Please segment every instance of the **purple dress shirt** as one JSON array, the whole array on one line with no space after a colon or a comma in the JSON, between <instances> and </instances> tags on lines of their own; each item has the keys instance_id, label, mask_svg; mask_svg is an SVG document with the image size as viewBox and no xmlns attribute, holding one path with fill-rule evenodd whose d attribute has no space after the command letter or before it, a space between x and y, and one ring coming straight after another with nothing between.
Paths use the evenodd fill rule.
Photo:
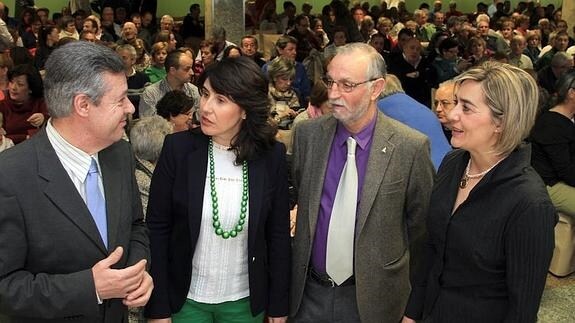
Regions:
<instances>
[{"instance_id":1,"label":"purple dress shirt","mask_svg":"<svg viewBox=\"0 0 575 323\"><path fill-rule=\"evenodd\" d=\"M372 139L377 118L377 113L371 122L357 134L353 135L342 125L338 123L336 131L330 152L320 201L320 205L312 251L311 259L314 270L320 273L326 273L326 257L327 239L330 219L337 189L339 182L347 157L347 148L346 141L348 137L352 136L357 142L356 151L356 165L358 172L358 196L356 214L361 198L361 191L363 186Z\"/></svg>"}]
</instances>

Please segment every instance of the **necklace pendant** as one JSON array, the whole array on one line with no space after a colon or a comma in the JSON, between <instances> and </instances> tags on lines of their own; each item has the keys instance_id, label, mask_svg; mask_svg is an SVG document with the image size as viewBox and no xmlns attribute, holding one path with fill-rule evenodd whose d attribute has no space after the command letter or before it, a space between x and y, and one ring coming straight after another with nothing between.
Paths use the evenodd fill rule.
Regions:
<instances>
[{"instance_id":1,"label":"necklace pendant","mask_svg":"<svg viewBox=\"0 0 575 323\"><path fill-rule=\"evenodd\" d=\"M460 180L459 187L462 189L466 188L468 180L469 179L465 176Z\"/></svg>"}]
</instances>

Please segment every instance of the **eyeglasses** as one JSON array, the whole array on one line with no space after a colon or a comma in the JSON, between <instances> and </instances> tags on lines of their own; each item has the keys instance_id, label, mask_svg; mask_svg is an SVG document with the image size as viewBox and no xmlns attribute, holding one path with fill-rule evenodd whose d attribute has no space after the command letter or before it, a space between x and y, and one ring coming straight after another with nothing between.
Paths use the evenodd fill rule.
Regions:
<instances>
[{"instance_id":1,"label":"eyeglasses","mask_svg":"<svg viewBox=\"0 0 575 323\"><path fill-rule=\"evenodd\" d=\"M346 93L349 93L353 91L356 87L366 83L374 81L380 78L374 78L361 82L355 83L347 81L336 81L328 77L324 76L321 80L325 85L327 89L331 89L335 83L336 84L337 84L338 89Z\"/></svg>"},{"instance_id":2,"label":"eyeglasses","mask_svg":"<svg viewBox=\"0 0 575 323\"><path fill-rule=\"evenodd\" d=\"M455 100L442 100L438 101L435 101L435 105L438 106L441 104L441 106L447 106L456 104L458 102Z\"/></svg>"}]
</instances>

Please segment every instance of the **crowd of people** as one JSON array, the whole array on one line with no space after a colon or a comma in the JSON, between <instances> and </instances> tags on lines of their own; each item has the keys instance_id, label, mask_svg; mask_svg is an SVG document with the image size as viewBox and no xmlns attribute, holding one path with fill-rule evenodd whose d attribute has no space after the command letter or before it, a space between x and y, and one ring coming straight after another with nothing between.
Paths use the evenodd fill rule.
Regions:
<instances>
[{"instance_id":1,"label":"crowd of people","mask_svg":"<svg viewBox=\"0 0 575 323\"><path fill-rule=\"evenodd\" d=\"M246 34L236 44L228 40L223 26L213 26L206 35L199 4L191 4L188 12L156 17L155 10L130 5L131 1L104 1L66 8L50 17L49 9L23 5L18 19L10 18L6 4L0 4L0 294L0 320L46 322L73 319L83 322L119 322L128 318L151 322L336 322L535 322L553 249L557 212L575 218L575 43L559 8L521 1L512 9L509 1L478 2L473 13L461 13L453 0L445 11L440 0L409 13L403 1L392 7L333 0L318 13L306 2L299 13L292 1L283 1L283 12L276 13L276 1L245 1ZM260 52L257 33L277 34L270 58Z\"/></svg>"}]
</instances>

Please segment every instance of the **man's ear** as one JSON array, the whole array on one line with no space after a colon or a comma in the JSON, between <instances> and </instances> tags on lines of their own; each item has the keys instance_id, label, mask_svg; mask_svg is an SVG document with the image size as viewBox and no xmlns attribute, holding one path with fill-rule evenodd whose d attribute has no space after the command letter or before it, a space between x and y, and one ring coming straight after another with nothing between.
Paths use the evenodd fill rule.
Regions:
<instances>
[{"instance_id":1,"label":"man's ear","mask_svg":"<svg viewBox=\"0 0 575 323\"><path fill-rule=\"evenodd\" d=\"M373 81L372 85L371 89L372 88L370 96L371 101L375 101L378 100L378 99L385 88L386 83L385 79L382 77L374 81Z\"/></svg>"},{"instance_id":2,"label":"man's ear","mask_svg":"<svg viewBox=\"0 0 575 323\"><path fill-rule=\"evenodd\" d=\"M91 100L87 95L83 94L79 94L73 97L73 113L83 117L87 117L89 115L89 111L93 104Z\"/></svg>"}]
</instances>

